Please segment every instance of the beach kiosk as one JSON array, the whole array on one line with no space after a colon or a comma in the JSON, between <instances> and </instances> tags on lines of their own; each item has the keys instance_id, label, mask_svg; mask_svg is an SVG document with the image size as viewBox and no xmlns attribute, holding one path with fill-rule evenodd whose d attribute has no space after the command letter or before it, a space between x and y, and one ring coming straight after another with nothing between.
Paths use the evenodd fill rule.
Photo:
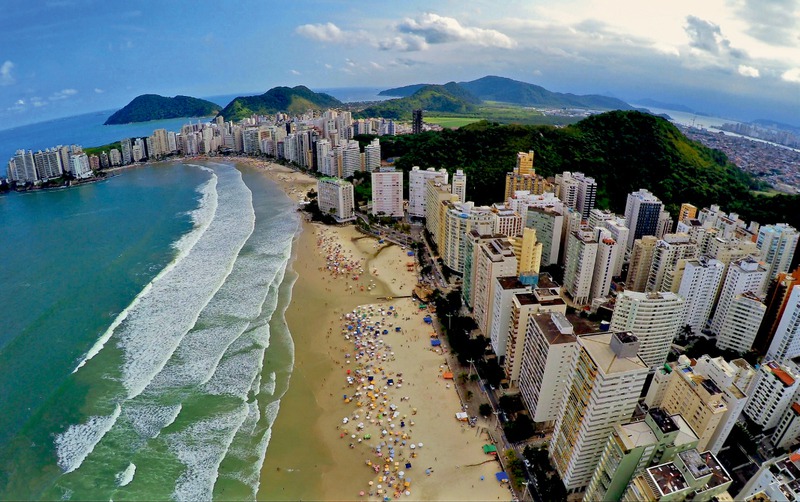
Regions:
<instances>
[{"instance_id":1,"label":"beach kiosk","mask_svg":"<svg viewBox=\"0 0 800 502\"><path fill-rule=\"evenodd\" d=\"M497 449L495 445L491 444L486 444L481 448L483 448L483 452L488 455L491 455L496 456L497 454Z\"/></svg>"}]
</instances>

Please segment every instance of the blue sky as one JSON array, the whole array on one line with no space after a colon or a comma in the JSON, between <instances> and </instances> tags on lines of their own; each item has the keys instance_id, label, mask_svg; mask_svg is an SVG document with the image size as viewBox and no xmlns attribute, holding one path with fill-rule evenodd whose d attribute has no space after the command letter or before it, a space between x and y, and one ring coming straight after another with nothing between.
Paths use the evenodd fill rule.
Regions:
<instances>
[{"instance_id":1,"label":"blue sky","mask_svg":"<svg viewBox=\"0 0 800 502\"><path fill-rule=\"evenodd\" d=\"M554 91L608 94L631 102L644 97L684 104L701 111L742 119L767 118L800 125L800 0L654 0L466 1L348 1L322 0L298 2L238 1L115 2L87 0L5 1L0 23L0 129L90 111L119 108L139 94L208 96L263 91L278 85L306 85L312 88L349 87L389 87L421 82L436 83L474 79L491 73L538 84Z\"/></svg>"}]
</instances>

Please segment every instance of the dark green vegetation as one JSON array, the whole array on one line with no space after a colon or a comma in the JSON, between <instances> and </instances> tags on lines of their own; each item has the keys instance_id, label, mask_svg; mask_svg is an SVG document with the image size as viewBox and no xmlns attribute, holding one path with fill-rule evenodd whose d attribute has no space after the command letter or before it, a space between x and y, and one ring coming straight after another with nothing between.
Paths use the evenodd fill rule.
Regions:
<instances>
[{"instance_id":1,"label":"dark green vegetation","mask_svg":"<svg viewBox=\"0 0 800 502\"><path fill-rule=\"evenodd\" d=\"M423 86L407 97L380 102L354 113L355 118L380 117L391 119L401 119L406 120L410 118L413 109L422 109L428 111L456 114L472 113L477 111L477 106L481 101L453 81L444 85L429 85Z\"/></svg>"},{"instance_id":2,"label":"dark green vegetation","mask_svg":"<svg viewBox=\"0 0 800 502\"><path fill-rule=\"evenodd\" d=\"M135 98L127 105L110 116L103 125L110 125L185 117L198 117L209 116L219 111L219 105L206 100L180 95L173 98L152 94L145 94Z\"/></svg>"},{"instance_id":3,"label":"dark green vegetation","mask_svg":"<svg viewBox=\"0 0 800 502\"><path fill-rule=\"evenodd\" d=\"M530 469L536 480L536 485L540 495L544 500L551 501L563 501L567 500L567 494L563 484L550 462L547 448L533 448L527 445L523 452L523 457L530 462Z\"/></svg>"},{"instance_id":4,"label":"dark green vegetation","mask_svg":"<svg viewBox=\"0 0 800 502\"><path fill-rule=\"evenodd\" d=\"M453 90L454 86L458 87L482 101L493 101L524 106L583 108L607 110L619 109L626 110L633 109L630 105L619 99L598 95L578 95L567 93L552 92L540 86L503 77L493 76L486 76L474 81L445 84ZM432 86L428 84L416 84L407 86L384 90L379 95L406 97L411 96L423 88Z\"/></svg>"},{"instance_id":5,"label":"dark green vegetation","mask_svg":"<svg viewBox=\"0 0 800 502\"><path fill-rule=\"evenodd\" d=\"M301 114L310 109L322 110L322 109L342 107L343 103L328 94L314 92L304 86L291 87L275 87L260 95L239 97L234 99L219 112L226 120L239 120L249 117L254 114L270 115L280 112L287 112L291 114Z\"/></svg>"},{"instance_id":6,"label":"dark green vegetation","mask_svg":"<svg viewBox=\"0 0 800 502\"><path fill-rule=\"evenodd\" d=\"M561 128L545 126L501 125L483 121L454 130L381 138L382 156L397 157L396 166L407 171L413 166L445 168L451 173L460 167L468 175L468 198L479 204L497 202L502 198L506 172L513 170L517 152L532 150L536 153L534 165L538 174L549 176L566 170L584 172L598 181L598 206L620 213L624 211L627 194L646 187L663 200L674 216L680 203L687 202L702 207L715 203L745 219L767 223L784 222L800 226L800 197L784 195L766 196L752 194L763 185L730 163L724 153L710 149L685 137L674 125L664 119L636 111L614 111L592 116L576 124Z\"/></svg>"},{"instance_id":7,"label":"dark green vegetation","mask_svg":"<svg viewBox=\"0 0 800 502\"><path fill-rule=\"evenodd\" d=\"M117 148L116 149L121 151L121 143L118 141L109 144L95 147L84 148L84 152L89 156L94 155L100 155L104 150L107 154L111 149Z\"/></svg>"}]
</instances>

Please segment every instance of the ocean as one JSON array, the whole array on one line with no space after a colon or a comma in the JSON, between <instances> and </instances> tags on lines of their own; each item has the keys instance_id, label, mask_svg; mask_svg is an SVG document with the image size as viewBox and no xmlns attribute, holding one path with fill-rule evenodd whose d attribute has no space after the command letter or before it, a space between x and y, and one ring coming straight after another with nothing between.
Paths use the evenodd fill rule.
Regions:
<instances>
[{"instance_id":1,"label":"ocean","mask_svg":"<svg viewBox=\"0 0 800 502\"><path fill-rule=\"evenodd\" d=\"M211 162L172 162L132 168L106 181L63 190L0 196L0 242L2 285L0 289L4 328L0 337L0 499L159 499L198 500L214 498L254 499L259 486L259 475L274 422L293 367L293 345L282 315L290 299L294 273L287 273L293 240L300 225L294 203L272 182L255 170Z\"/></svg>"}]
</instances>

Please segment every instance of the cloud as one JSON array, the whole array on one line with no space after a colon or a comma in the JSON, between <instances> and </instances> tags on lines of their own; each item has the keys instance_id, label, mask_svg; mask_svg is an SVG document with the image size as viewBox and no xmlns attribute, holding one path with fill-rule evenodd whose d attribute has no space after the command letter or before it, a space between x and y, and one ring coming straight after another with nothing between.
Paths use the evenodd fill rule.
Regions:
<instances>
[{"instance_id":1,"label":"cloud","mask_svg":"<svg viewBox=\"0 0 800 502\"><path fill-rule=\"evenodd\" d=\"M307 24L299 26L295 29L295 32L304 37L319 41L325 42L342 43L348 41L348 32L342 30L334 24L330 22L322 24Z\"/></svg>"},{"instance_id":2,"label":"cloud","mask_svg":"<svg viewBox=\"0 0 800 502\"><path fill-rule=\"evenodd\" d=\"M301 75L301 72L298 71L294 69L290 69L289 72L293 75Z\"/></svg>"},{"instance_id":3,"label":"cloud","mask_svg":"<svg viewBox=\"0 0 800 502\"><path fill-rule=\"evenodd\" d=\"M11 71L14 69L14 63L7 59L0 67L0 85L10 85L15 83L15 79Z\"/></svg>"},{"instance_id":4,"label":"cloud","mask_svg":"<svg viewBox=\"0 0 800 502\"><path fill-rule=\"evenodd\" d=\"M797 34L800 29L800 0L745 0L741 3L738 13L740 18L747 26L746 33L751 36L770 45L781 46L798 46Z\"/></svg>"},{"instance_id":5,"label":"cloud","mask_svg":"<svg viewBox=\"0 0 800 502\"><path fill-rule=\"evenodd\" d=\"M325 63L324 66L327 69L331 69L333 68L331 64Z\"/></svg>"},{"instance_id":6,"label":"cloud","mask_svg":"<svg viewBox=\"0 0 800 502\"><path fill-rule=\"evenodd\" d=\"M431 13L426 13L414 19L407 18L397 26L399 32L418 36L423 38L427 44L439 44L451 42L465 42L488 47L511 48L516 46L516 42L506 35L496 30L464 26L457 20L451 17L446 17Z\"/></svg>"},{"instance_id":7,"label":"cloud","mask_svg":"<svg viewBox=\"0 0 800 502\"><path fill-rule=\"evenodd\" d=\"M737 59L741 59L747 56L744 52L731 46L731 42L723 36L720 26L711 22L690 15L686 17L686 23L684 29L690 40L689 46L714 55L729 55Z\"/></svg>"},{"instance_id":8,"label":"cloud","mask_svg":"<svg viewBox=\"0 0 800 502\"><path fill-rule=\"evenodd\" d=\"M78 93L78 91L74 89L69 88L53 93L48 99L51 101L63 100Z\"/></svg>"},{"instance_id":9,"label":"cloud","mask_svg":"<svg viewBox=\"0 0 800 502\"><path fill-rule=\"evenodd\" d=\"M781 75L781 79L788 82L800 83L800 67L796 68L793 68L785 72Z\"/></svg>"},{"instance_id":10,"label":"cloud","mask_svg":"<svg viewBox=\"0 0 800 502\"><path fill-rule=\"evenodd\" d=\"M49 103L48 102L39 97L33 97L30 99L30 103L35 107L41 107L45 106Z\"/></svg>"},{"instance_id":11,"label":"cloud","mask_svg":"<svg viewBox=\"0 0 800 502\"><path fill-rule=\"evenodd\" d=\"M369 65L374 69L383 70L384 68L383 66L376 62L372 61L370 61Z\"/></svg>"},{"instance_id":12,"label":"cloud","mask_svg":"<svg viewBox=\"0 0 800 502\"><path fill-rule=\"evenodd\" d=\"M411 34L404 34L385 39L378 42L378 48L381 50L396 50L406 52L420 51L428 48L428 44L422 36Z\"/></svg>"},{"instance_id":13,"label":"cloud","mask_svg":"<svg viewBox=\"0 0 800 502\"><path fill-rule=\"evenodd\" d=\"M94 92L97 94L101 94L105 92L103 89L99 88L94 88Z\"/></svg>"},{"instance_id":14,"label":"cloud","mask_svg":"<svg viewBox=\"0 0 800 502\"><path fill-rule=\"evenodd\" d=\"M760 73L758 69L751 66L743 65L739 65L737 70L740 75L747 77L756 78L760 78Z\"/></svg>"}]
</instances>

